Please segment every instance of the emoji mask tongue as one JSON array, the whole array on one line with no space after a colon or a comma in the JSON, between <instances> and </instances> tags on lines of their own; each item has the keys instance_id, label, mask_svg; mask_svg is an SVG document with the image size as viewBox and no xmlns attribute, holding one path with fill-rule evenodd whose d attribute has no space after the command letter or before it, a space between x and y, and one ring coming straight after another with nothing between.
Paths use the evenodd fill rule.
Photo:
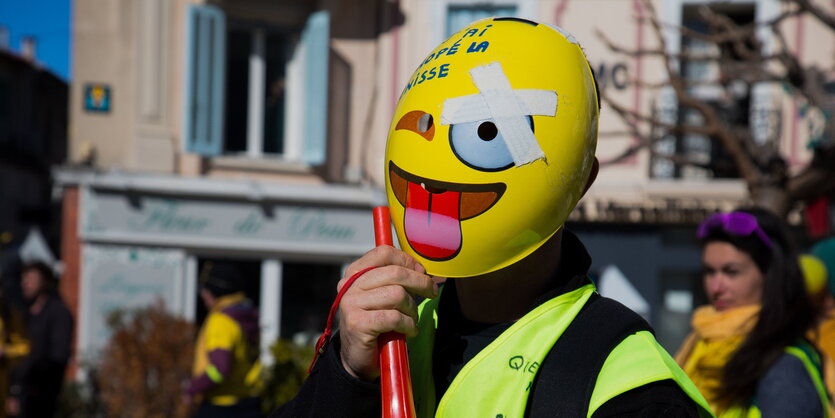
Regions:
<instances>
[{"instance_id":1,"label":"emoji mask tongue","mask_svg":"<svg viewBox=\"0 0 835 418\"><path fill-rule=\"evenodd\" d=\"M416 252L429 259L446 259L456 254L461 244L460 216L459 212L461 192L451 191L445 191L441 193L431 193L419 184L409 182L404 226L407 239Z\"/></svg>"}]
</instances>

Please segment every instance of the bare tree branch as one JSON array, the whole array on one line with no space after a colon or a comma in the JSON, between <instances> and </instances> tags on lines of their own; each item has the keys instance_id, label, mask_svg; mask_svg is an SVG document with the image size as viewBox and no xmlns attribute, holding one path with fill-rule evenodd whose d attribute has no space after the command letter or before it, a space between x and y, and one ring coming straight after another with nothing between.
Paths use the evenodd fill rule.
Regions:
<instances>
[{"instance_id":1,"label":"bare tree branch","mask_svg":"<svg viewBox=\"0 0 835 418\"><path fill-rule=\"evenodd\" d=\"M708 34L691 29L678 24L660 21L656 15L646 16L636 19L639 24L646 23L650 23L654 20L660 26L668 29L672 29L680 33L683 37L708 42L719 43L731 41L733 39L749 33L755 33L758 26L766 26L764 27L774 26L787 19L802 13L802 9L796 8L797 9L787 11L775 17L764 22L755 22L742 26L736 26L733 31L719 34Z\"/></svg>"},{"instance_id":2,"label":"bare tree branch","mask_svg":"<svg viewBox=\"0 0 835 418\"><path fill-rule=\"evenodd\" d=\"M785 40L779 26L787 19L809 14L835 31L835 16L809 0L785 0L788 5L782 13L768 20L740 25L713 7L699 8L699 16L708 26L709 30L703 32L660 20L651 0L643 0L645 14L636 18L638 24L650 27L655 47L643 48L625 47L598 30L597 35L611 52L633 58L649 57L660 59L667 79L659 81L629 78L627 84L634 87L656 91L669 88L674 94L676 117L669 117L649 111L630 108L619 103L604 91L601 95L602 100L624 122L625 130L605 134L611 136L630 136L636 140L604 164L615 164L646 150L653 158L662 158L675 164L709 168L703 160L682 154L670 155L659 151L654 145L661 141L693 134L709 137L727 153L737 171L748 186L751 198L770 207L779 213L786 214L794 202L813 198L828 190L835 189L835 98L826 88L831 80L830 74L818 67L802 64ZM792 176L780 151L781 147L776 135L780 132L780 122L768 119L780 114L779 104L775 111L755 100L755 90L768 83L784 86L806 108L812 109L820 120L817 135L823 138L812 162ZM668 48L665 31L675 30L685 39L697 40L713 47L693 49ZM762 37L764 29L770 29L775 41L773 49L765 50ZM685 65L700 63L709 71L687 74Z\"/></svg>"},{"instance_id":3,"label":"bare tree branch","mask_svg":"<svg viewBox=\"0 0 835 418\"><path fill-rule=\"evenodd\" d=\"M702 161L675 154L668 154L659 152L653 149L651 145L659 140L648 137L643 137L641 140L631 145L612 158L600 162L600 166L614 165L622 162L634 156L646 148L653 159L664 159L668 160L674 164L680 166L689 166L703 168L707 168L706 164Z\"/></svg>"},{"instance_id":4,"label":"bare tree branch","mask_svg":"<svg viewBox=\"0 0 835 418\"><path fill-rule=\"evenodd\" d=\"M703 117L708 130L712 132L712 136L720 141L735 162L740 174L749 184L758 182L761 174L748 153L745 150L740 142L736 140L734 133L727 129L720 117L713 108L703 101L688 92L680 74L674 65L670 57L666 56L664 60L667 74L671 85L675 91L679 104L696 110ZM644 7L653 17L650 21L655 35L663 50L667 50L665 38L657 18L657 14L650 0L644 0Z\"/></svg>"},{"instance_id":5,"label":"bare tree branch","mask_svg":"<svg viewBox=\"0 0 835 418\"><path fill-rule=\"evenodd\" d=\"M785 69L786 75L783 81L793 87L795 91L799 94L812 106L819 109L826 109L831 115L835 110L835 97L828 93L825 87L827 80L824 71L814 66L803 67L795 55L790 52L786 40L779 27L773 26L772 30L780 46L780 62ZM835 138L835 124L831 121L825 125L825 135L830 138Z\"/></svg>"},{"instance_id":6,"label":"bare tree branch","mask_svg":"<svg viewBox=\"0 0 835 418\"><path fill-rule=\"evenodd\" d=\"M816 18L822 23L830 28L830 29L835 30L835 16L828 13L808 0L793 0L798 5L800 9L807 12Z\"/></svg>"},{"instance_id":7,"label":"bare tree branch","mask_svg":"<svg viewBox=\"0 0 835 418\"><path fill-rule=\"evenodd\" d=\"M667 123L653 116L650 116L627 108L610 98L604 93L602 96L609 107L617 113L625 121L630 121L626 124L630 125L633 124L637 127L637 122L642 122L647 124L654 128L660 128L671 133L690 133L708 136L716 133L707 127L677 123Z\"/></svg>"},{"instance_id":8,"label":"bare tree branch","mask_svg":"<svg viewBox=\"0 0 835 418\"><path fill-rule=\"evenodd\" d=\"M820 151L811 164L804 168L801 172L790 178L786 187L791 198L800 201L810 201L824 193L830 192L835 190L835 184L832 180L835 176L835 148L829 147L828 149Z\"/></svg>"},{"instance_id":9,"label":"bare tree branch","mask_svg":"<svg viewBox=\"0 0 835 418\"><path fill-rule=\"evenodd\" d=\"M620 138L625 136L629 136L633 134L631 131L627 130L623 131L613 130L609 130L605 131L598 132L598 139L602 139L611 137Z\"/></svg>"}]
</instances>

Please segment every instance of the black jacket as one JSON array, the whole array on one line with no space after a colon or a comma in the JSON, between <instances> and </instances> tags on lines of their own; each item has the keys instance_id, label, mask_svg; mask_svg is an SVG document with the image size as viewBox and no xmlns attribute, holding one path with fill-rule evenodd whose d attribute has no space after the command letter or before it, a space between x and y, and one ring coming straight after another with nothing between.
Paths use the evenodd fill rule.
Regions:
<instances>
[{"instance_id":1,"label":"black jacket","mask_svg":"<svg viewBox=\"0 0 835 418\"><path fill-rule=\"evenodd\" d=\"M24 405L28 402L54 404L57 399L71 353L73 326L73 319L69 310L57 294L51 294L39 313L33 314L27 311L25 317L26 334L30 345L30 353L25 359L13 372L13 392L20 390L23 397Z\"/></svg>"},{"instance_id":2,"label":"black jacket","mask_svg":"<svg viewBox=\"0 0 835 418\"><path fill-rule=\"evenodd\" d=\"M270 417L377 417L381 412L379 384L361 381L353 377L344 370L339 357L339 336L335 335L323 356L319 361L295 398L274 412ZM461 316L453 284L443 294L438 312L439 322L433 354L434 377L439 399L460 369L474 356L512 324L480 324L468 321ZM611 399L595 411L593 417L698 417L696 404L672 381L666 380L645 385ZM591 264L590 257L582 244L576 236L566 231L563 237L560 271L556 274L551 290L541 296L531 309L552 298L576 289L587 283L587 272ZM535 382L529 397L526 417L554 416L540 406L548 404ZM554 361L549 354L543 362L536 380L551 369L546 364Z\"/></svg>"}]
</instances>

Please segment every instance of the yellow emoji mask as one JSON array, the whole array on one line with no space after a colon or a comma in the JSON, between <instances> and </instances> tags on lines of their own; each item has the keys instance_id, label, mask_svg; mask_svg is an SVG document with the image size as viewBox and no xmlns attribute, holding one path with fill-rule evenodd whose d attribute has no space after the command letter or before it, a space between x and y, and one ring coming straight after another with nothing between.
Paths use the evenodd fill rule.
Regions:
<instances>
[{"instance_id":1,"label":"yellow emoji mask","mask_svg":"<svg viewBox=\"0 0 835 418\"><path fill-rule=\"evenodd\" d=\"M389 133L386 151L386 191L394 225L402 249L420 261L430 274L448 277L469 277L496 271L528 256L558 231L581 196L592 167L597 138L598 100L593 77L581 47L571 35L556 27L513 18L493 18L472 23L436 48L418 67L400 97Z\"/></svg>"}]
</instances>

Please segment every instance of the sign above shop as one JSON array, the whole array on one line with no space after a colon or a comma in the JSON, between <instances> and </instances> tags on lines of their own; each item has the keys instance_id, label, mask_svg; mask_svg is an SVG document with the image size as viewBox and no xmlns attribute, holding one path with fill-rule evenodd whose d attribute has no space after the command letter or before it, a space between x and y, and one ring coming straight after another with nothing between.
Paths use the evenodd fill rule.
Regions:
<instances>
[{"instance_id":1,"label":"sign above shop","mask_svg":"<svg viewBox=\"0 0 835 418\"><path fill-rule=\"evenodd\" d=\"M361 254L374 246L371 210L362 208L297 205L263 202L174 198L151 195L135 195L118 192L88 189L84 197L84 214L81 227L83 239L89 240L198 248L202 247L347 255Z\"/></svg>"}]
</instances>

